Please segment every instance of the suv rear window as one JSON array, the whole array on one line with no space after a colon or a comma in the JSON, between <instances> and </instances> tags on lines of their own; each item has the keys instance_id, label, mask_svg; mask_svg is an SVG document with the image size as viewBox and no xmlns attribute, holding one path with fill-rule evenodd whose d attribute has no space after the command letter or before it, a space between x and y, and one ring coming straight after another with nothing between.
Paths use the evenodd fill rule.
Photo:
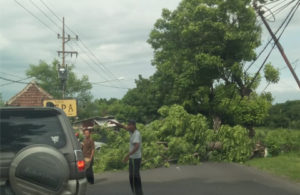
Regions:
<instances>
[{"instance_id":1,"label":"suv rear window","mask_svg":"<svg viewBox=\"0 0 300 195\"><path fill-rule=\"evenodd\" d=\"M56 148L62 148L66 143L66 139L60 122L58 117L59 113L55 110L20 110L9 109L5 110L0 110L0 150L2 152L16 152L25 147L34 144L44 144L52 146Z\"/></svg>"}]
</instances>

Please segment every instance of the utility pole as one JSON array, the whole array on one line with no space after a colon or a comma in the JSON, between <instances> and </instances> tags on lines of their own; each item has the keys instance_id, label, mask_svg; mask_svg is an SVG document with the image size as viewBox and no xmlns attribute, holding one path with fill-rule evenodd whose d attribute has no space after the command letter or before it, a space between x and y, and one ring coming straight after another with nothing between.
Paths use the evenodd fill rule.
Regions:
<instances>
[{"instance_id":1,"label":"utility pole","mask_svg":"<svg viewBox=\"0 0 300 195\"><path fill-rule=\"evenodd\" d=\"M61 53L62 55L62 62L63 63L59 64L58 71L58 77L60 78L62 86L62 95L63 99L65 98L66 82L68 78L68 68L66 64L65 65L65 60L66 54L70 54L72 58L72 55L76 55L76 57L78 56L78 52L76 51L65 51L65 44L71 40L74 39L78 41L78 35L75 36L77 37L71 37L69 34L66 38L65 33L65 23L64 18L63 16L62 25L62 35L58 34L58 39L62 39L62 51L56 51L58 52L58 56L60 56Z\"/></svg>"},{"instance_id":2,"label":"utility pole","mask_svg":"<svg viewBox=\"0 0 300 195\"><path fill-rule=\"evenodd\" d=\"M291 72L298 85L299 89L300 87L300 83L299 79L296 74L289 61L283 49L283 48L279 42L279 41L275 35L272 31L270 27L265 19L263 15L264 13L261 9L260 11L260 7L257 6L256 1L255 2L254 0L253 5L256 11L261 18L263 22L270 34L275 43L281 54L284 60Z\"/></svg>"}]
</instances>

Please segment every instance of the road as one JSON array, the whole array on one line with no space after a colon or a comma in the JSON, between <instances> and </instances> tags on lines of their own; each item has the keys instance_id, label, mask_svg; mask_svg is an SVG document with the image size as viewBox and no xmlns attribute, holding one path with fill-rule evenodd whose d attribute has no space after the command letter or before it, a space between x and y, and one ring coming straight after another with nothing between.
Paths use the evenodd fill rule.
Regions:
<instances>
[{"instance_id":1,"label":"road","mask_svg":"<svg viewBox=\"0 0 300 195\"><path fill-rule=\"evenodd\" d=\"M244 166L238 164L224 163L202 163L201 165L195 166L172 166L169 168L161 168L143 171L141 173L143 185L144 195L300 195L300 184L291 182L282 178L276 177L253 168ZM117 172L115 173L104 173L95 176L95 184L88 186L87 195L131 195L128 179L128 172Z\"/></svg>"}]
</instances>

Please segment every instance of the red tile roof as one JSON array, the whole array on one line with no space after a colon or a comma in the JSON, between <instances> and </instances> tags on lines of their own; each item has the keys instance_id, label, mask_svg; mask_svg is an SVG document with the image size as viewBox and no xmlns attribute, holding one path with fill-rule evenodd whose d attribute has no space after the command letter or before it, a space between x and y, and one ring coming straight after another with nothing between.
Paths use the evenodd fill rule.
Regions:
<instances>
[{"instance_id":1,"label":"red tile roof","mask_svg":"<svg viewBox=\"0 0 300 195\"><path fill-rule=\"evenodd\" d=\"M23 107L28 106L43 106L43 100L48 99L53 99L53 97L48 93L44 90L38 86L36 82L32 81L21 91L9 100L7 103L10 106L19 106Z\"/></svg>"}]
</instances>

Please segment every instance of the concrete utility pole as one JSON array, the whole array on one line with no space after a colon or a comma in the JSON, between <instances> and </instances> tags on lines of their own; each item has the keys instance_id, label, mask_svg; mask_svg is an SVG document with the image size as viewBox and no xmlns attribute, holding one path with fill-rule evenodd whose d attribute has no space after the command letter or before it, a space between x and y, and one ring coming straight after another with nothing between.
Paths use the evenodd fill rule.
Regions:
<instances>
[{"instance_id":1,"label":"concrete utility pole","mask_svg":"<svg viewBox=\"0 0 300 195\"><path fill-rule=\"evenodd\" d=\"M283 48L279 42L279 41L275 35L272 31L270 27L265 19L263 15L264 12L261 10L260 9L257 5L255 0L253 4L256 11L261 18L263 22L270 34L275 43L281 54L284 60L291 72L298 85L299 89L300 87L300 83L299 79L296 74L289 61L283 49Z\"/></svg>"},{"instance_id":2,"label":"concrete utility pole","mask_svg":"<svg viewBox=\"0 0 300 195\"><path fill-rule=\"evenodd\" d=\"M68 78L68 68L66 64L65 65L65 60L66 54L70 54L71 56L75 54L77 58L79 52L75 51L65 51L65 44L69 41L73 39L77 40L78 42L78 35L75 36L77 37L71 37L69 34L66 38L65 33L65 25L64 16L62 21L63 25L62 30L62 35L58 34L58 39L62 39L62 51L58 51L57 50L58 54L59 57L61 53L62 55L62 63L59 65L58 70L58 75L61 80L62 86L62 95L64 100L66 87L66 82Z\"/></svg>"}]
</instances>

